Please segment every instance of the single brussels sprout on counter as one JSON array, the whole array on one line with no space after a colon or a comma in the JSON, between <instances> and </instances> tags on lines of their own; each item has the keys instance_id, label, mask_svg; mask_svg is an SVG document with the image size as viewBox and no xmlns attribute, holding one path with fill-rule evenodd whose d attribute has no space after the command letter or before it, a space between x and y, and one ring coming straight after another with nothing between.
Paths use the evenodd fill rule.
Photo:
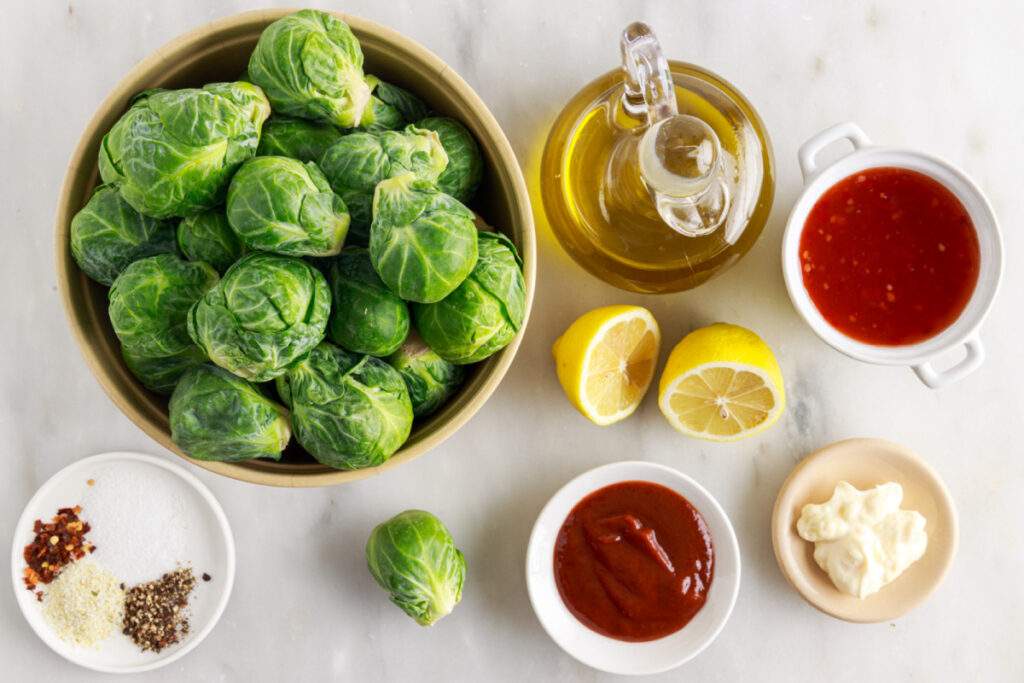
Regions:
<instances>
[{"instance_id":1,"label":"single brussels sprout on counter","mask_svg":"<svg viewBox=\"0 0 1024 683\"><path fill-rule=\"evenodd\" d=\"M283 156L306 162L318 162L327 149L344 136L334 125L284 116L272 115L263 127L256 156Z\"/></svg>"},{"instance_id":2,"label":"single brussels sprout on counter","mask_svg":"<svg viewBox=\"0 0 1024 683\"><path fill-rule=\"evenodd\" d=\"M250 59L247 72L252 81L264 90L275 112L307 119L318 120L343 128L352 128L358 126L370 99L370 89L364 78L362 53L358 40L346 23L328 13L315 10L303 10L274 21L262 33Z\"/></svg>"},{"instance_id":3,"label":"single brussels sprout on counter","mask_svg":"<svg viewBox=\"0 0 1024 683\"><path fill-rule=\"evenodd\" d=\"M70 229L70 247L75 261L88 276L99 283L110 286L118 275L131 263L143 258L163 253L175 253L174 228L171 222L148 217L138 212L121 197L115 186L101 185L94 193L87 204L72 219Z\"/></svg>"},{"instance_id":4,"label":"single brussels sprout on counter","mask_svg":"<svg viewBox=\"0 0 1024 683\"><path fill-rule=\"evenodd\" d=\"M467 204L474 196L483 176L483 159L478 145L472 134L462 123L448 117L431 117L419 121L415 124L418 128L432 130L437 133L448 157L448 164L437 180L438 189Z\"/></svg>"},{"instance_id":5,"label":"single brussels sprout on counter","mask_svg":"<svg viewBox=\"0 0 1024 683\"><path fill-rule=\"evenodd\" d=\"M188 334L205 351L212 362L250 381L263 382L277 377L312 350L324 337L331 306L330 292L326 279L316 267L298 258L256 252L245 256L228 269L221 281L196 303L188 315Z\"/></svg>"},{"instance_id":6,"label":"single brussels sprout on counter","mask_svg":"<svg viewBox=\"0 0 1024 683\"><path fill-rule=\"evenodd\" d=\"M174 390L169 403L169 413L172 441L193 459L229 462L257 458L279 459L290 438L290 429L286 409L264 396L256 386L218 367L206 364L191 369L183 375Z\"/></svg>"},{"instance_id":7,"label":"single brussels sprout on counter","mask_svg":"<svg viewBox=\"0 0 1024 683\"><path fill-rule=\"evenodd\" d=\"M472 212L455 199L439 191L429 182L418 179L414 174L405 174L377 184L373 205L373 220L370 237L370 254L374 267L387 286L404 300L423 303L438 302L453 291L473 269L477 261L477 233Z\"/></svg>"},{"instance_id":8,"label":"single brussels sprout on counter","mask_svg":"<svg viewBox=\"0 0 1024 683\"><path fill-rule=\"evenodd\" d=\"M219 281L216 271L206 263L185 261L174 254L161 254L136 261L128 266L114 282L109 292L109 316L114 331L124 348L130 349L135 357L162 357L180 353L193 345L187 330L188 310Z\"/></svg>"},{"instance_id":9,"label":"single brussels sprout on counter","mask_svg":"<svg viewBox=\"0 0 1024 683\"><path fill-rule=\"evenodd\" d=\"M348 351L376 356L387 356L399 347L409 332L410 317L407 304L387 288L374 270L366 249L346 249L332 262L328 278L331 285L332 299L332 310L328 328L328 338Z\"/></svg>"},{"instance_id":10,"label":"single brussels sprout on counter","mask_svg":"<svg viewBox=\"0 0 1024 683\"><path fill-rule=\"evenodd\" d=\"M181 376L190 369L207 363L206 354L198 347L192 344L183 351L168 355L150 356L122 346L122 357L129 370L146 388L158 394L167 395L171 394Z\"/></svg>"},{"instance_id":11,"label":"single brussels sprout on counter","mask_svg":"<svg viewBox=\"0 0 1024 683\"><path fill-rule=\"evenodd\" d=\"M177 228L177 243L181 252L188 260L206 262L222 274L244 254L244 247L231 227L223 210L216 209L182 219Z\"/></svg>"},{"instance_id":12,"label":"single brussels sprout on counter","mask_svg":"<svg viewBox=\"0 0 1024 683\"><path fill-rule=\"evenodd\" d=\"M385 360L397 370L405 382L408 389L415 418L422 418L430 415L445 403L462 383L464 375L464 367L446 361L426 345L416 331L412 330L400 347Z\"/></svg>"},{"instance_id":13,"label":"single brussels sprout on counter","mask_svg":"<svg viewBox=\"0 0 1024 683\"><path fill-rule=\"evenodd\" d=\"M381 587L387 591L392 602L423 626L429 626L450 613L461 599L466 570L465 559L444 524L431 513L419 510L407 510L374 528L367 542L365 553L370 573Z\"/></svg>"},{"instance_id":14,"label":"single brussels sprout on counter","mask_svg":"<svg viewBox=\"0 0 1024 683\"><path fill-rule=\"evenodd\" d=\"M367 75L365 79L372 92L370 104L364 112L360 125L361 129L369 131L394 130L427 116L428 110L422 101L407 90L382 81L375 76Z\"/></svg>"},{"instance_id":15,"label":"single brussels sprout on counter","mask_svg":"<svg viewBox=\"0 0 1024 683\"><path fill-rule=\"evenodd\" d=\"M453 363L462 365L481 361L506 346L515 336L523 324L525 312L525 285L520 258L512 242L501 233L481 232L479 236L479 259L470 275L451 293L439 302L414 305L413 312L416 326L426 343L443 358Z\"/></svg>"},{"instance_id":16,"label":"single brussels sprout on counter","mask_svg":"<svg viewBox=\"0 0 1024 683\"><path fill-rule=\"evenodd\" d=\"M125 200L141 213L158 218L183 217L214 207L223 201L230 179L241 163L256 153L262 125L271 111L263 91L249 82L209 84L200 89L150 90L138 95L130 108L104 137L99 155L100 174L104 182L116 184Z\"/></svg>"},{"instance_id":17,"label":"single brussels sprout on counter","mask_svg":"<svg viewBox=\"0 0 1024 683\"><path fill-rule=\"evenodd\" d=\"M319 164L331 186L346 202L352 217L351 232L356 244L363 246L367 243L371 223L374 192L377 185L383 180L405 173L413 173L416 178L434 183L446 166L447 158L436 132L409 127L402 131L385 131L378 133L354 133L346 136L326 151Z\"/></svg>"},{"instance_id":18,"label":"single brussels sprout on counter","mask_svg":"<svg viewBox=\"0 0 1024 683\"><path fill-rule=\"evenodd\" d=\"M348 229L350 219L344 200L332 191L328 182L314 162L305 163L285 157L269 156L253 158L244 163L232 179L227 198L227 217L231 227L248 248L295 256L330 256L340 252Z\"/></svg>"},{"instance_id":19,"label":"single brussels sprout on counter","mask_svg":"<svg viewBox=\"0 0 1024 683\"><path fill-rule=\"evenodd\" d=\"M326 342L316 347L305 360L295 365L277 380L278 392L290 406L296 439L318 462L331 467L348 470L377 466L386 461L406 440L410 434L413 417L408 391L399 373L381 360L372 356L353 354Z\"/></svg>"}]
</instances>

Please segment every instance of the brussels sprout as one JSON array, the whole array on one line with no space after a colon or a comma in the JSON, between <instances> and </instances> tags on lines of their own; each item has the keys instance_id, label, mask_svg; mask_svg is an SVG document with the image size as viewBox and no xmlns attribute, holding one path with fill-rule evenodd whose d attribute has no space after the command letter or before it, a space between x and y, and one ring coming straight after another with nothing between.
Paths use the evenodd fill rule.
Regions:
<instances>
[{"instance_id":1,"label":"brussels sprout","mask_svg":"<svg viewBox=\"0 0 1024 683\"><path fill-rule=\"evenodd\" d=\"M351 128L358 125L370 98L370 89L364 79L362 51L357 39L346 23L328 13L315 10L303 10L273 22L262 32L249 63L248 72L252 82L264 89L275 112L330 123L342 128Z\"/></svg>"},{"instance_id":2,"label":"brussels sprout","mask_svg":"<svg viewBox=\"0 0 1024 683\"><path fill-rule=\"evenodd\" d=\"M244 248L229 224L226 216L222 210L218 209L201 213L181 220L177 229L177 244L183 255L190 261L204 261L222 274L243 255Z\"/></svg>"},{"instance_id":3,"label":"brussels sprout","mask_svg":"<svg viewBox=\"0 0 1024 683\"><path fill-rule=\"evenodd\" d=\"M70 229L70 245L73 257L81 269L94 280L108 286L131 263L142 258L162 253L176 253L173 223L148 217L139 213L122 198L114 186L104 185L98 188L85 206L72 219Z\"/></svg>"},{"instance_id":4,"label":"brussels sprout","mask_svg":"<svg viewBox=\"0 0 1024 683\"><path fill-rule=\"evenodd\" d=\"M264 396L256 386L218 367L206 364L191 369L183 375L174 390L169 403L169 415L172 441L193 459L229 462L255 458L279 459L290 438L290 430L286 409Z\"/></svg>"},{"instance_id":5,"label":"brussels sprout","mask_svg":"<svg viewBox=\"0 0 1024 683\"><path fill-rule=\"evenodd\" d=\"M363 117L357 130L369 132L377 132L397 129L403 126L406 122L398 110L372 95L369 105L364 111Z\"/></svg>"},{"instance_id":6,"label":"brussels sprout","mask_svg":"<svg viewBox=\"0 0 1024 683\"><path fill-rule=\"evenodd\" d=\"M427 417L445 403L463 381L464 369L445 360L427 346L413 329L399 349L387 358L387 362L400 373L408 388L415 418Z\"/></svg>"},{"instance_id":7,"label":"brussels sprout","mask_svg":"<svg viewBox=\"0 0 1024 683\"><path fill-rule=\"evenodd\" d=\"M322 273L312 265L298 258L262 253L252 253L244 257L228 269L221 281L194 306L188 315L188 333L214 363L246 379L257 382L267 381L284 373L288 367L301 359L323 339L331 307L329 287Z\"/></svg>"},{"instance_id":8,"label":"brussels sprout","mask_svg":"<svg viewBox=\"0 0 1024 683\"><path fill-rule=\"evenodd\" d=\"M413 417L408 391L399 373L381 360L372 356L353 354L326 342L316 347L307 358L288 370L287 374L277 379L278 392L290 404L296 439L316 460L330 467L349 470L377 466L386 461L406 440L410 434Z\"/></svg>"},{"instance_id":9,"label":"brussels sprout","mask_svg":"<svg viewBox=\"0 0 1024 683\"><path fill-rule=\"evenodd\" d=\"M468 364L483 360L508 344L522 326L525 313L525 285L518 253L510 240L500 233L480 232L479 237L479 259L471 274L450 294L441 301L424 305L414 305L413 312L417 328L428 345L443 358L455 364Z\"/></svg>"},{"instance_id":10,"label":"brussels sprout","mask_svg":"<svg viewBox=\"0 0 1024 683\"><path fill-rule=\"evenodd\" d=\"M418 510L407 510L374 528L367 542L366 557L370 572L379 585L389 593L391 601L421 625L429 626L450 613L460 601L466 570L465 559L444 524L431 513Z\"/></svg>"},{"instance_id":11,"label":"brussels sprout","mask_svg":"<svg viewBox=\"0 0 1024 683\"><path fill-rule=\"evenodd\" d=\"M332 191L328 182L316 165L278 156L255 157L244 163L232 180L227 197L227 218L232 228L246 246L253 249L295 256L327 256L339 253L347 232L350 219L344 200Z\"/></svg>"},{"instance_id":12,"label":"brussels sprout","mask_svg":"<svg viewBox=\"0 0 1024 683\"><path fill-rule=\"evenodd\" d=\"M360 125L361 129L371 131L394 130L419 119L426 117L428 111L423 102L410 92L399 87L382 81L375 76L367 75L366 80L372 92L370 104L364 112Z\"/></svg>"},{"instance_id":13,"label":"brussels sprout","mask_svg":"<svg viewBox=\"0 0 1024 683\"><path fill-rule=\"evenodd\" d=\"M171 393L182 375L191 368L207 363L206 353L193 344L183 351L165 356L150 356L122 346L122 356L128 369L148 389L157 393L167 395Z\"/></svg>"},{"instance_id":14,"label":"brussels sprout","mask_svg":"<svg viewBox=\"0 0 1024 683\"><path fill-rule=\"evenodd\" d=\"M370 240L370 254L375 269L390 289L405 300L424 303L439 301L455 289L473 269L477 261L477 233L472 212L455 199L439 191L430 183L416 178L413 174L406 174L379 183L375 192Z\"/></svg>"},{"instance_id":15,"label":"brussels sprout","mask_svg":"<svg viewBox=\"0 0 1024 683\"><path fill-rule=\"evenodd\" d=\"M436 133L410 126L403 131L385 131L378 133L354 133L344 137L327 151L321 161L320 166L335 192L342 196L352 215L351 234L356 244L365 245L368 239L371 222L374 191L380 181L408 172L415 174L417 178L434 183L447 164L447 158Z\"/></svg>"},{"instance_id":16,"label":"brussels sprout","mask_svg":"<svg viewBox=\"0 0 1024 683\"><path fill-rule=\"evenodd\" d=\"M481 181L483 173L483 161L479 147L472 134L462 123L448 117L431 117L419 121L415 125L420 128L432 130L437 133L448 157L448 165L437 180L438 189L467 204L474 195Z\"/></svg>"},{"instance_id":17,"label":"brussels sprout","mask_svg":"<svg viewBox=\"0 0 1024 683\"><path fill-rule=\"evenodd\" d=\"M363 249L345 249L335 260L331 266L328 277L332 293L332 310L328 328L328 338L348 351L376 356L386 356L396 350L408 334L410 318L407 304L387 288L373 269L367 250Z\"/></svg>"},{"instance_id":18,"label":"brussels sprout","mask_svg":"<svg viewBox=\"0 0 1024 683\"><path fill-rule=\"evenodd\" d=\"M283 156L306 162L318 162L328 148L339 140L344 135L333 125L275 115L270 117L263 127L256 156Z\"/></svg>"},{"instance_id":19,"label":"brussels sprout","mask_svg":"<svg viewBox=\"0 0 1024 683\"><path fill-rule=\"evenodd\" d=\"M206 263L185 261L173 254L161 254L136 261L128 266L117 278L109 291L109 315L113 329L123 347L132 351L135 357L165 357L183 352L193 345L186 328L189 309L219 281L216 271Z\"/></svg>"},{"instance_id":20,"label":"brussels sprout","mask_svg":"<svg viewBox=\"0 0 1024 683\"><path fill-rule=\"evenodd\" d=\"M385 104L394 108L408 124L427 117L428 108L420 99L407 90L395 85L382 81L372 76L367 76L368 80L373 78L376 82L372 93Z\"/></svg>"},{"instance_id":21,"label":"brussels sprout","mask_svg":"<svg viewBox=\"0 0 1024 683\"><path fill-rule=\"evenodd\" d=\"M255 154L262 125L270 113L270 107L261 90L249 82L208 84L201 89L151 90L138 95L129 109L103 139L99 156L100 173L104 182L116 184L125 200L141 213L158 218L190 215L212 208L223 201L230 179L241 163Z\"/></svg>"}]
</instances>

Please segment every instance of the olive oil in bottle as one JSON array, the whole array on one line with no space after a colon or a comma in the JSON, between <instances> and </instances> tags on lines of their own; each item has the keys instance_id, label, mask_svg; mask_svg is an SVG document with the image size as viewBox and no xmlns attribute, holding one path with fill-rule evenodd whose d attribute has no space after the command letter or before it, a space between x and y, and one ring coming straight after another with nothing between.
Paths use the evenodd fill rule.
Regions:
<instances>
[{"instance_id":1,"label":"olive oil in bottle","mask_svg":"<svg viewBox=\"0 0 1024 683\"><path fill-rule=\"evenodd\" d=\"M774 192L773 162L769 138L755 110L731 84L697 66L664 60L655 36L645 24L634 23L622 33L623 67L597 78L577 94L559 115L547 140L541 164L541 192L548 220L561 244L575 260L599 278L626 290L654 293L681 291L697 286L738 261L753 245L768 219Z\"/></svg>"}]
</instances>

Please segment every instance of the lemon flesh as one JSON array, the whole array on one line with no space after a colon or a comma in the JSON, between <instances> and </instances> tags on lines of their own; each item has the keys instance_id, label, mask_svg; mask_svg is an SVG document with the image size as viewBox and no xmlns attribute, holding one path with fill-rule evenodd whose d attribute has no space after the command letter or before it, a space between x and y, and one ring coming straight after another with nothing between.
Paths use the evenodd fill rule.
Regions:
<instances>
[{"instance_id":1,"label":"lemon flesh","mask_svg":"<svg viewBox=\"0 0 1024 683\"><path fill-rule=\"evenodd\" d=\"M766 429L780 417L785 407L785 393L781 371L771 349L754 332L738 326L718 323L695 331L685 337L672 351L660 380L659 393L659 407L671 424L685 434L715 441L731 441L741 439Z\"/></svg>"},{"instance_id":2,"label":"lemon flesh","mask_svg":"<svg viewBox=\"0 0 1024 683\"><path fill-rule=\"evenodd\" d=\"M595 309L578 318L552 346L558 378L570 402L586 417L599 426L613 424L632 414L640 404L652 381L660 346L660 331L652 313L639 306L616 305Z\"/></svg>"}]
</instances>

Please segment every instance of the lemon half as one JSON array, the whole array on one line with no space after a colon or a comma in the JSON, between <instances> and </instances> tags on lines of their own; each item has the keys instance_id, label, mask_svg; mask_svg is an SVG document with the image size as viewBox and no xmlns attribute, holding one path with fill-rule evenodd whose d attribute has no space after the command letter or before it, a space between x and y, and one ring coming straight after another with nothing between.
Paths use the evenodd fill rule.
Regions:
<instances>
[{"instance_id":1,"label":"lemon half","mask_svg":"<svg viewBox=\"0 0 1024 683\"><path fill-rule=\"evenodd\" d=\"M679 431L692 436L715 441L733 441L750 436L767 428L779 418L785 408L785 394L781 370L771 350L761 338L750 330L734 325L719 323L691 332L672 350L660 380L659 393L659 407L671 424Z\"/></svg>"},{"instance_id":2,"label":"lemon half","mask_svg":"<svg viewBox=\"0 0 1024 683\"><path fill-rule=\"evenodd\" d=\"M651 312L639 306L615 305L595 309L581 316L554 343L552 350L559 380L569 400L586 417L598 425L610 425L627 417L636 410L648 389L654 374L660 346L660 330Z\"/></svg>"}]
</instances>

